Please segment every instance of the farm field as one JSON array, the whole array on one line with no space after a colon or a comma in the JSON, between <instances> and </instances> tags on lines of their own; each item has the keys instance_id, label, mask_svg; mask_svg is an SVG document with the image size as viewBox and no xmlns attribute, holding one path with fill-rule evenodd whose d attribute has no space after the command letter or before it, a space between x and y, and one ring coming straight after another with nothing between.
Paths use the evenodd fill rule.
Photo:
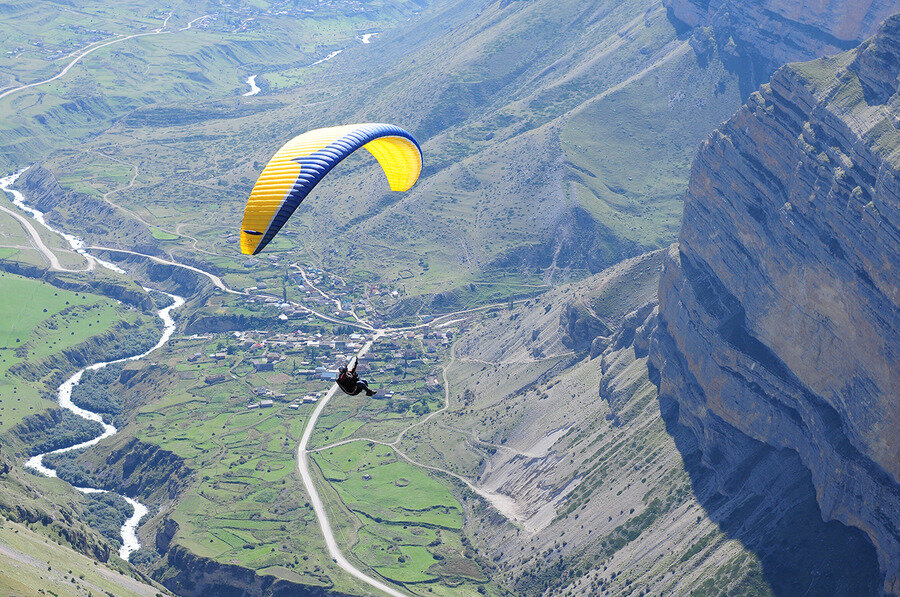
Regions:
<instances>
[{"instance_id":1,"label":"farm field","mask_svg":"<svg viewBox=\"0 0 900 597\"><path fill-rule=\"evenodd\" d=\"M74 347L88 339L105 333L122 324L136 325L150 320L139 313L103 296L64 290L46 283L0 271L0 432L8 431L26 416L40 412L52 405L45 397L51 396L53 390L40 381L23 377L20 365L26 363L37 366L44 360Z\"/></svg>"},{"instance_id":2,"label":"farm field","mask_svg":"<svg viewBox=\"0 0 900 597\"><path fill-rule=\"evenodd\" d=\"M444 481L433 477L422 469L400 459L392 449L386 446L361 441L325 449L315 453L314 458L324 478L336 491L342 506L350 510L357 518L359 526L351 552L385 578L402 583L431 583L441 581L463 594L476 592L476 588L488 580L465 547L467 540L462 532L463 520L462 507Z\"/></svg>"},{"instance_id":3,"label":"farm field","mask_svg":"<svg viewBox=\"0 0 900 597\"><path fill-rule=\"evenodd\" d=\"M200 556L237 564L312 586L332 587L336 574L320 536L296 473L295 447L312 405L289 410L285 401L322 388L322 383L300 386L286 380L289 376L278 373L258 374L240 366L241 356L222 361L187 362L190 354L215 350L219 343L206 340L179 340L166 349L159 362L167 369L164 396L141 407L126 433L176 454L192 469L203 471L167 515L180 526L174 541ZM258 401L252 389L265 384L286 394L274 407L247 409L247 405ZM205 377L227 374L229 381L208 385Z\"/></svg>"},{"instance_id":4,"label":"farm field","mask_svg":"<svg viewBox=\"0 0 900 597\"><path fill-rule=\"evenodd\" d=\"M305 396L321 396L331 383L295 371L308 369L318 348L281 348L283 358L269 371L258 371L250 363L259 361L268 349L253 348L255 340L228 334L176 338L154 357L155 365L132 365L159 382L122 433L176 454L192 470L201 471L165 515L179 525L173 541L200 556L245 566L265 574L312 586L351 590L354 582L337 569L325 550L320 531L296 470L296 446L315 403L299 402ZM358 442L315 456L321 468L333 524L346 541L341 549L359 565L398 583L424 583L435 594L472 595L487 579L464 546L462 508L447 483L396 457L390 449ZM420 338L391 338L366 361L363 376L395 393L391 399L377 400L338 395L315 428L317 446L351 437L381 421L388 421L394 434L440 406L443 393L424 387L443 357L443 352L428 353ZM383 501L372 503L366 486L338 482L347 468L371 470ZM413 362L399 375L388 364L394 354L405 353ZM330 325L315 328L304 322L305 334L333 332ZM257 406L266 397L274 403L270 408ZM143 385L121 391L139 394ZM416 364L426 353L429 363Z\"/></svg>"}]
</instances>

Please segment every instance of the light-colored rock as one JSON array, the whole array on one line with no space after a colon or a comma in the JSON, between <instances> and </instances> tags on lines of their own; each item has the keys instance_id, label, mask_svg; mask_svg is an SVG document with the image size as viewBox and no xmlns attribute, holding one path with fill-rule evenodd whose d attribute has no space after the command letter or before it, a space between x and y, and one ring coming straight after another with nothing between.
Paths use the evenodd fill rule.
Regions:
<instances>
[{"instance_id":1,"label":"light-colored rock","mask_svg":"<svg viewBox=\"0 0 900 597\"><path fill-rule=\"evenodd\" d=\"M748 79L749 91L768 79L774 70L786 63L812 59L849 50L874 33L879 23L889 16L900 11L900 4L895 0L818 0L814 1L756 0L662 0L671 17L695 29L695 39L713 38L720 48L733 56L735 68L744 69Z\"/></svg>"},{"instance_id":2,"label":"light-colored rock","mask_svg":"<svg viewBox=\"0 0 900 597\"><path fill-rule=\"evenodd\" d=\"M876 547L886 592L900 592L900 362L900 152L898 76L900 72L900 16L888 19L872 42L833 58L784 67L702 146L693 166L678 249L670 253L660 287L660 323L652 342L651 359L661 371L660 398L676 400L681 424L693 429L708 465L727 471L741 463L751 442L736 438L723 444L718 430L729 426L755 442L796 453L811 475L823 517L862 529ZM831 29L847 36L860 30L880 5L872 2L868 12L833 19Z\"/></svg>"}]
</instances>

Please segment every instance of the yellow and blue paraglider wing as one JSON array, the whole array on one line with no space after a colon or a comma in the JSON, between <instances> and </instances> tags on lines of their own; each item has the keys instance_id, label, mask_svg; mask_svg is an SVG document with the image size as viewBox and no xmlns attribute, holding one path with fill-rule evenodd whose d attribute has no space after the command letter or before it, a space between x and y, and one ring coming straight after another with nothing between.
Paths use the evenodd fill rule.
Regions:
<instances>
[{"instance_id":1,"label":"yellow and blue paraglider wing","mask_svg":"<svg viewBox=\"0 0 900 597\"><path fill-rule=\"evenodd\" d=\"M391 191L406 191L415 184L422 170L422 155L418 144L410 134L401 128L387 124L371 123L317 129L300 135L287 142L273 157L262 172L249 197L243 217L240 239L242 254L257 254L270 242L309 193L333 167L346 157L361 147L365 147L377 160L386 174Z\"/></svg>"}]
</instances>

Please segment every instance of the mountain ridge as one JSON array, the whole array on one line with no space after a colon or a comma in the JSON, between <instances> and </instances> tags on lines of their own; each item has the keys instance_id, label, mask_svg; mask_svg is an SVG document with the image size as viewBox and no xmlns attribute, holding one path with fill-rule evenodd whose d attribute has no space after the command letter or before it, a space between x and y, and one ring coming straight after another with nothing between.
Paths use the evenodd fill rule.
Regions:
<instances>
[{"instance_id":1,"label":"mountain ridge","mask_svg":"<svg viewBox=\"0 0 900 597\"><path fill-rule=\"evenodd\" d=\"M897 319L900 314L896 273L900 265L897 204L900 199L900 135L895 131L900 15L887 20L872 39L844 55L785 67L702 147L693 169L678 250L670 252L660 286L660 321L650 358L661 371L660 398L678 403L679 421L697 434L706 463L717 453L721 468L733 467L747 456L737 439L728 448L713 440L709 428L732 427L734 435L795 452L810 472L823 517L863 529L877 549L886 593L899 592L900 558L897 514L900 510L896 441L900 434L900 413L892 396L897 396ZM865 90L864 81L875 81L870 90L893 81L892 96Z\"/></svg>"}]
</instances>

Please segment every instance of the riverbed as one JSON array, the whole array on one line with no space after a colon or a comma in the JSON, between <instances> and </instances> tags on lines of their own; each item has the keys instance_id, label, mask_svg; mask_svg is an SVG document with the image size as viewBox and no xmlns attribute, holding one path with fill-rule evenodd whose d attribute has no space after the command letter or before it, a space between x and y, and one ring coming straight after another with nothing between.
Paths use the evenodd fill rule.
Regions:
<instances>
[{"instance_id":1,"label":"riverbed","mask_svg":"<svg viewBox=\"0 0 900 597\"><path fill-rule=\"evenodd\" d=\"M117 433L117 429L112 425L105 422L100 414L77 406L71 400L72 393L86 371L101 369L112 364L138 360L159 349L169 341L175 330L175 323L172 312L186 303L183 297L144 287L146 292L158 292L169 297L172 301L169 305L158 310L157 314L163 323L163 331L158 342L148 350L140 354L110 361L94 363L77 371L62 383L57 390L57 401L60 406L85 419L102 424L103 432L93 439L70 446L34 456L25 462L25 466L44 476L57 477L57 471L44 465L43 460L46 455L74 451L92 446ZM22 193L10 187L25 170L0 179L0 188L13 196L13 203L21 210L27 213L44 227L65 239L71 247L86 258L89 262L122 274L127 273L118 266L89 254L85 248L83 240L76 236L65 233L49 225L43 212L25 203ZM141 548L136 532L141 519L149 512L145 505L127 496L122 496L134 510L121 528L122 544L119 550L119 556L127 561L133 552ZM103 493L107 490L90 487L73 487L78 491L87 494Z\"/></svg>"},{"instance_id":2,"label":"riverbed","mask_svg":"<svg viewBox=\"0 0 900 597\"><path fill-rule=\"evenodd\" d=\"M245 97L253 96L257 94L262 90L257 86L256 81L256 77L259 75L252 75L247 78L246 84L251 87L249 91L243 94L244 98Z\"/></svg>"}]
</instances>

